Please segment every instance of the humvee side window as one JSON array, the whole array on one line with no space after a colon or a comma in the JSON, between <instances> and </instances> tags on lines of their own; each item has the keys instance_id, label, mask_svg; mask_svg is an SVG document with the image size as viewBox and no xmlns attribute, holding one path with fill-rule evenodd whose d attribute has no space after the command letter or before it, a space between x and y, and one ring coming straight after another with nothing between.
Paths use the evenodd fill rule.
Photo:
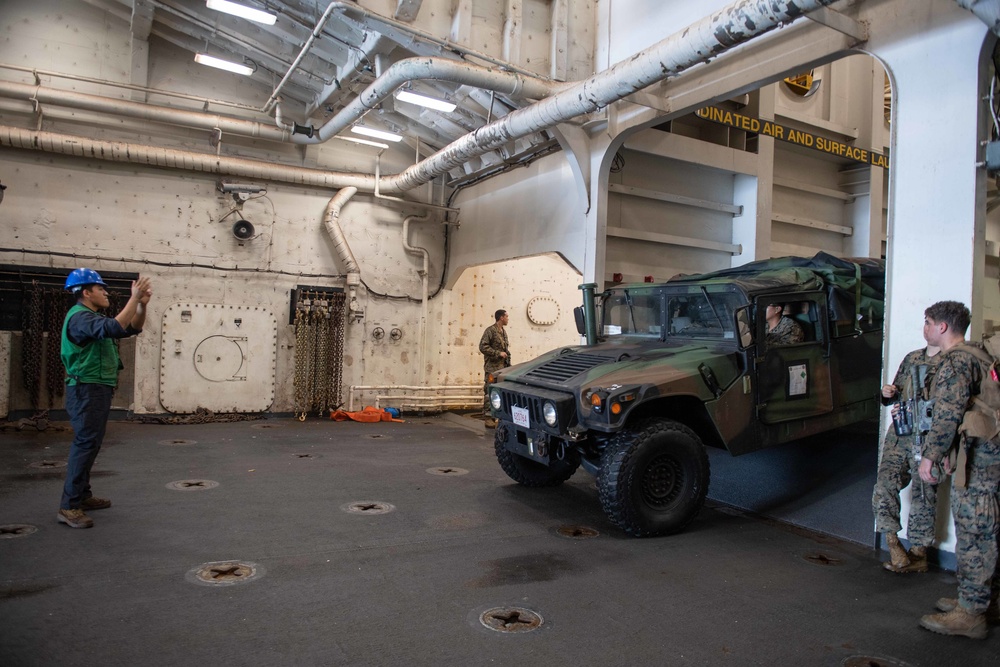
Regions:
<instances>
[{"instance_id":1,"label":"humvee side window","mask_svg":"<svg viewBox=\"0 0 1000 667\"><path fill-rule=\"evenodd\" d=\"M625 289L612 291L603 299L603 335L625 335L657 338L661 337L662 325L661 293L648 290L631 290Z\"/></svg>"},{"instance_id":2,"label":"humvee side window","mask_svg":"<svg viewBox=\"0 0 1000 667\"><path fill-rule=\"evenodd\" d=\"M737 294L731 292L715 293L702 290L701 292L668 297L668 335L684 337L736 339L734 327L734 313L743 302Z\"/></svg>"}]
</instances>

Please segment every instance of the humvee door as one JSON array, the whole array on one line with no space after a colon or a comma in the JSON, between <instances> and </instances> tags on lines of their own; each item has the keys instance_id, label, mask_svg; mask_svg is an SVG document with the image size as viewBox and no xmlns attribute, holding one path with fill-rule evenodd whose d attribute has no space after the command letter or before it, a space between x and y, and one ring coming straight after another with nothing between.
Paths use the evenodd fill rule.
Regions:
<instances>
[{"instance_id":1,"label":"humvee door","mask_svg":"<svg viewBox=\"0 0 1000 667\"><path fill-rule=\"evenodd\" d=\"M758 419L765 424L774 424L829 413L833 408L825 295L821 293L793 293L782 295L766 295L757 298L756 380ZM783 304L785 316L791 318L803 331L803 341L794 343L780 343L768 340L765 313L768 305Z\"/></svg>"}]
</instances>

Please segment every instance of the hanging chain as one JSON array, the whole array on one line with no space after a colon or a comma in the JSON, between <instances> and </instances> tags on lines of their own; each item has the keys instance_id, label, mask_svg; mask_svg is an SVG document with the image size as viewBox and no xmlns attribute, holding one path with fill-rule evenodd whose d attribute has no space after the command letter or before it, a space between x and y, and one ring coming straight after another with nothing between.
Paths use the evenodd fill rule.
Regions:
<instances>
[{"instance_id":1,"label":"hanging chain","mask_svg":"<svg viewBox=\"0 0 1000 667\"><path fill-rule=\"evenodd\" d=\"M296 302L295 323L295 371L293 384L294 392L294 410L296 417L303 422L308 409L306 403L306 343L307 331L306 322L308 313L303 309L302 291L298 290Z\"/></svg>"},{"instance_id":2,"label":"hanging chain","mask_svg":"<svg viewBox=\"0 0 1000 667\"><path fill-rule=\"evenodd\" d=\"M310 292L299 290L296 298L295 333L296 338L295 349L294 405L295 415L300 421L304 421L307 414L314 411L322 415L342 405L342 377L346 298L342 292Z\"/></svg>"},{"instance_id":3,"label":"hanging chain","mask_svg":"<svg viewBox=\"0 0 1000 667\"><path fill-rule=\"evenodd\" d=\"M26 292L27 306L24 311L24 315L22 343L22 369L24 385L28 392L31 408L37 412L39 408L42 360L43 356L43 312L44 308L42 290L37 281L32 281L30 291Z\"/></svg>"},{"instance_id":4,"label":"hanging chain","mask_svg":"<svg viewBox=\"0 0 1000 667\"><path fill-rule=\"evenodd\" d=\"M63 395L65 383L65 374L61 358L61 330L63 321L68 310L65 293L58 289L50 289L45 291L46 301L46 328L47 332L45 361L46 367L47 408L51 409L55 408L55 399Z\"/></svg>"}]
</instances>

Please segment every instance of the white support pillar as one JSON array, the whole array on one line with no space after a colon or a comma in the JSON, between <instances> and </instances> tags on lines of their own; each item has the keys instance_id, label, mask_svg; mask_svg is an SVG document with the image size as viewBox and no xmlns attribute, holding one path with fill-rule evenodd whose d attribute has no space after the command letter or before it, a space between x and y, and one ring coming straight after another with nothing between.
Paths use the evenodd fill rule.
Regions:
<instances>
[{"instance_id":1,"label":"white support pillar","mask_svg":"<svg viewBox=\"0 0 1000 667\"><path fill-rule=\"evenodd\" d=\"M757 167L757 176L738 174L734 175L734 204L743 206L743 214L733 219L732 243L742 245L742 254L732 256L731 266L739 266L753 261L771 258L771 240L775 139L769 136L758 134ZM774 121L775 109L775 84L761 88L757 93L756 109L751 105L745 111L764 120Z\"/></svg>"},{"instance_id":2,"label":"white support pillar","mask_svg":"<svg viewBox=\"0 0 1000 667\"><path fill-rule=\"evenodd\" d=\"M921 333L924 308L940 300L957 300L971 306L974 337L982 327L981 291L975 286L982 281L985 241L984 170L975 166L981 155L979 143L984 136L985 103L981 100L985 79L982 70L986 26L970 14L949 3L934 2L935 10L909 14L904 20L921 22L909 37L885 45L873 44L873 52L888 66L894 92L892 130L895 139L891 151L888 230L886 339L883 375L889 382L905 353L924 345ZM954 531L950 525L942 548L954 551ZM939 512L939 527L950 521L949 515ZM909 494L903 491L904 515Z\"/></svg>"}]
</instances>

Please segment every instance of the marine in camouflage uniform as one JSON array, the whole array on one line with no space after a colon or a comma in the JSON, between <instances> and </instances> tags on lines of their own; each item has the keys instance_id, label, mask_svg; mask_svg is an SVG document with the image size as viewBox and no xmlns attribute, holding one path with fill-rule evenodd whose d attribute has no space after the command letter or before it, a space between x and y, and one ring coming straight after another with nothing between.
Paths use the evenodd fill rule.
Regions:
<instances>
[{"instance_id":1,"label":"marine in camouflage uniform","mask_svg":"<svg viewBox=\"0 0 1000 667\"><path fill-rule=\"evenodd\" d=\"M487 327L482 336L479 346L479 350L484 356L484 415L490 417L490 405L488 389L490 374L507 367L511 365L508 339L504 326L508 323L509 317L506 311L498 310L495 314L496 321L494 325Z\"/></svg>"},{"instance_id":2,"label":"marine in camouflage uniform","mask_svg":"<svg viewBox=\"0 0 1000 667\"><path fill-rule=\"evenodd\" d=\"M804 339L804 331L801 325L790 317L782 316L776 325L772 328L768 328L766 335L766 342L770 345L787 345L802 342Z\"/></svg>"},{"instance_id":3,"label":"marine in camouflage uniform","mask_svg":"<svg viewBox=\"0 0 1000 667\"><path fill-rule=\"evenodd\" d=\"M959 634L974 638L986 638L986 613L992 604L994 613L1000 582L994 577L998 558L998 531L1000 521L1000 438L986 440L959 434L959 428L974 396L979 394L982 383L992 381L989 377L990 367L965 348L978 345L959 342L942 345L943 353L937 367L931 397L935 400L932 425L925 442L920 470L921 477L927 481L937 477L936 470L957 441L959 448L964 448L967 461L959 457L951 498L957 538L956 550L958 587L957 606L948 613L924 616L921 620L922 627L945 634ZM928 309L926 319L935 324L930 315L936 305ZM929 344L934 341L925 334Z\"/></svg>"},{"instance_id":4,"label":"marine in camouflage uniform","mask_svg":"<svg viewBox=\"0 0 1000 667\"><path fill-rule=\"evenodd\" d=\"M891 560L883 564L886 569L898 573L927 571L926 548L935 542L937 486L920 480L914 448L916 442L913 436L897 437L894 428L890 427L883 443L872 500L872 504L877 532L885 535L890 548ZM932 365L936 362L936 357L929 356L926 347L908 353L900 364L893 381L897 396L912 398L911 368ZM901 530L900 515L900 493L912 480L911 501L907 527L907 537L911 544L911 551L908 555L894 536ZM882 403L887 404L895 400L882 395Z\"/></svg>"}]
</instances>

